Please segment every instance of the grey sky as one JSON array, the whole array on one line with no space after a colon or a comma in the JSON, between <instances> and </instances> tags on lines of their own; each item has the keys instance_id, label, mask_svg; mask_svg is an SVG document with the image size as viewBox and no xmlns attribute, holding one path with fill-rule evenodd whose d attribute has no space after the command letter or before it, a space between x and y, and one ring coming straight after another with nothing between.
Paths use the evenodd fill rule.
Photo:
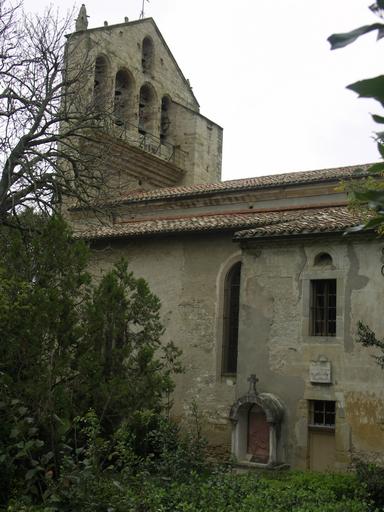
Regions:
<instances>
[{"instance_id":1,"label":"grey sky","mask_svg":"<svg viewBox=\"0 0 384 512\"><path fill-rule=\"evenodd\" d=\"M368 9L369 0L245 0L151 0L145 3L145 15L153 17L185 75L190 81L201 107L201 112L224 127L223 179L228 179L291 171L364 163L377 160L378 154L371 135L377 127L371 120L369 112L380 112L380 105L368 100L357 99L355 94L345 89L347 83L381 74L382 44L376 42L372 33L346 49L331 52L326 39L331 33L346 31L377 20ZM131 20L139 18L142 0L85 0L89 17L89 27L101 26L106 19L110 24L123 22L125 15ZM24 0L25 9L32 12L43 9L48 3L41 0ZM72 0L53 0L52 4L64 13L73 6Z\"/></svg>"}]
</instances>

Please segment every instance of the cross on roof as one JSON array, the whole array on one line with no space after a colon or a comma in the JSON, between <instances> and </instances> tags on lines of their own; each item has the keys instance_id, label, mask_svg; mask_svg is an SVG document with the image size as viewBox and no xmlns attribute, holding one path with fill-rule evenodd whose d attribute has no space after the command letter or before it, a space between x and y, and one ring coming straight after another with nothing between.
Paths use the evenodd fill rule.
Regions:
<instances>
[{"instance_id":1,"label":"cross on roof","mask_svg":"<svg viewBox=\"0 0 384 512\"><path fill-rule=\"evenodd\" d=\"M256 396L257 392L256 385L259 380L256 376L256 374L251 374L247 380L248 380L249 384L249 394L255 394Z\"/></svg>"}]
</instances>

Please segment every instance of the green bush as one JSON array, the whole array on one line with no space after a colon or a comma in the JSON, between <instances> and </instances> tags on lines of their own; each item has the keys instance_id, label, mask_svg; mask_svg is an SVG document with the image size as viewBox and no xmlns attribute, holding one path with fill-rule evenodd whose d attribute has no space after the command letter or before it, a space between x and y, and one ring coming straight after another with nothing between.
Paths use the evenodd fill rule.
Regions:
<instances>
[{"instance_id":1,"label":"green bush","mask_svg":"<svg viewBox=\"0 0 384 512\"><path fill-rule=\"evenodd\" d=\"M43 508L30 508L16 504L8 511L27 512L192 512L362 512L373 512L374 508L354 475L332 475L289 472L283 475L239 474L222 471L200 474L192 472L188 479L165 479L158 475L152 475L144 470L133 475L127 472L115 473L112 469L97 473L89 469L93 463L89 462L88 470L85 464L77 474L73 473L68 484L69 474L64 475L55 495L53 492Z\"/></svg>"},{"instance_id":2,"label":"green bush","mask_svg":"<svg viewBox=\"0 0 384 512\"><path fill-rule=\"evenodd\" d=\"M364 487L368 495L373 502L380 510L384 510L384 467L373 464L368 464L361 461L356 466L356 473L358 482Z\"/></svg>"}]
</instances>

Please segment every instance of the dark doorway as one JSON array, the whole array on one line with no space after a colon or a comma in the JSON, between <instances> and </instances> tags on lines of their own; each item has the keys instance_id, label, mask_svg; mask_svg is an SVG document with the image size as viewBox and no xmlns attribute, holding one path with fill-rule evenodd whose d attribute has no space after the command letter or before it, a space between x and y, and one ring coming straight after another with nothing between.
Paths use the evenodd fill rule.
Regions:
<instances>
[{"instance_id":1,"label":"dark doorway","mask_svg":"<svg viewBox=\"0 0 384 512\"><path fill-rule=\"evenodd\" d=\"M251 461L254 462L266 464L269 462L270 444L270 429L265 413L261 407L257 405L253 405L250 409L248 415L248 446L247 451L252 457Z\"/></svg>"}]
</instances>

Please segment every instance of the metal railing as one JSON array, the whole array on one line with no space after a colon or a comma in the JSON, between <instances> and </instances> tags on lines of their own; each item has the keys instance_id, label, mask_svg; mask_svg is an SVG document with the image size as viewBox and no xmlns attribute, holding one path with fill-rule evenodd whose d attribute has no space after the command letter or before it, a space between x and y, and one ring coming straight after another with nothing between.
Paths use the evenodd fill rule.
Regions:
<instances>
[{"instance_id":1,"label":"metal railing","mask_svg":"<svg viewBox=\"0 0 384 512\"><path fill-rule=\"evenodd\" d=\"M165 161L171 162L182 169L185 169L187 153L180 148L162 140L158 137L148 132L139 131L139 126L126 122L107 119L108 121L104 120L103 124L108 132L113 135L129 144L137 147L148 153L153 155Z\"/></svg>"}]
</instances>

